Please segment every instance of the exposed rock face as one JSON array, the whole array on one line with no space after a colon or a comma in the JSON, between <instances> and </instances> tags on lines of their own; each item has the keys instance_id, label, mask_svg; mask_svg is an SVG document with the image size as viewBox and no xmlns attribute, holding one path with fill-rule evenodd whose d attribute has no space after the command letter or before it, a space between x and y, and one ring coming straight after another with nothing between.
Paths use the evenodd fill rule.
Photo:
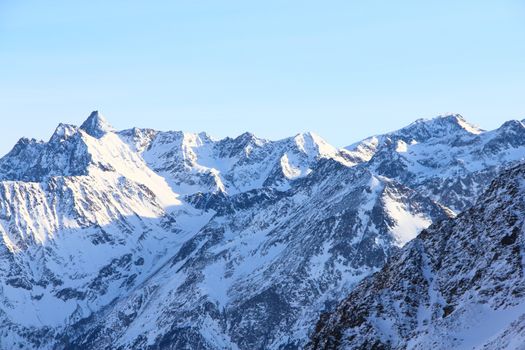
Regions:
<instances>
[{"instance_id":1,"label":"exposed rock face","mask_svg":"<svg viewBox=\"0 0 525 350\"><path fill-rule=\"evenodd\" d=\"M364 278L377 271L410 240L432 223L455 216L447 206L465 207L498 169L519 161L525 154L522 122L509 122L494 132L483 132L455 116L417 122L402 131L363 142L349 150L334 148L315 134L306 133L278 141L266 141L248 133L216 141L205 133L161 132L149 129L116 130L96 111L79 127L61 124L48 142L23 139L0 162L0 348L143 349L223 349L291 349L304 347L321 311L331 310ZM443 164L417 172L438 147L443 155L452 154ZM447 165L461 169L464 178L456 191L451 173L445 173ZM411 144L405 154L401 147L392 148L393 134ZM435 186L440 170L445 181Z\"/></svg>"},{"instance_id":2,"label":"exposed rock face","mask_svg":"<svg viewBox=\"0 0 525 350\"><path fill-rule=\"evenodd\" d=\"M324 314L318 324L308 348L314 349L427 349L431 348L478 349L519 349L525 342L525 277L524 270L525 236L524 232L525 210L525 165L520 165L502 173L472 207L454 219L446 220L431 226L412 241L378 273L364 280L333 313Z\"/></svg>"}]
</instances>

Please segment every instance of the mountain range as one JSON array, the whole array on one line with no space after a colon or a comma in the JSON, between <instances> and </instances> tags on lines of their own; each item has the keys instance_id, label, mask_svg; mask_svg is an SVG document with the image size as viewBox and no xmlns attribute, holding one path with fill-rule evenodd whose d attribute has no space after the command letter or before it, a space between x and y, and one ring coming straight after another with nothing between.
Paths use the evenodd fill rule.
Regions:
<instances>
[{"instance_id":1,"label":"mountain range","mask_svg":"<svg viewBox=\"0 0 525 350\"><path fill-rule=\"evenodd\" d=\"M218 140L204 133L167 132L145 129L115 130L100 113L94 111L80 127L61 123L47 142L22 138L0 162L0 348L73 349L283 349L378 346L400 348L409 340L420 349L450 333L459 339L449 344L464 344L469 333L453 326L478 311L485 317L492 317L489 311L474 309L477 304L496 310L520 304L519 287L521 270L509 272L516 263L515 241L522 242L521 232L511 233L523 219L519 168L525 156L525 125L520 121L508 121L496 130L484 131L470 124L458 114L417 121L395 132L371 137L339 150L311 132L271 142L249 133ZM509 326L498 338L511 340L521 330ZM481 271L475 282L459 282L471 269ZM498 254L495 267L486 262L490 254ZM349 315L359 315L359 322L348 321ZM492 290L492 297L482 293L483 288ZM514 243L499 244L505 237ZM510 294L514 299L500 302ZM449 316L439 320L440 312Z\"/></svg>"}]
</instances>

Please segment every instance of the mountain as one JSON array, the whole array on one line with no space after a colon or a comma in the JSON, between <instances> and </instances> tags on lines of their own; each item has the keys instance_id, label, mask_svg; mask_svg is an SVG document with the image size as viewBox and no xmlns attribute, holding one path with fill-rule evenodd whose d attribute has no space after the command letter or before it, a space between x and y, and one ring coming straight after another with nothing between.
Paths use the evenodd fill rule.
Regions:
<instances>
[{"instance_id":1,"label":"mountain","mask_svg":"<svg viewBox=\"0 0 525 350\"><path fill-rule=\"evenodd\" d=\"M520 122L509 122L493 132L484 132L448 116L428 121L419 121L403 130L377 138L377 144L366 140L348 149L337 149L312 132L276 141L265 140L248 133L218 141L205 133L165 132L148 129L115 130L101 114L94 111L80 127L61 124L47 142L23 139L0 161L0 324L0 348L138 349L183 348L295 349L304 346L320 312L333 309L364 278L377 271L408 242L429 225L454 216L460 202L465 206L499 169L516 164L525 154ZM465 157L464 162L477 161L476 166L464 166L463 190L454 192L455 201L448 201L453 186L430 186L446 165L419 174L415 170L423 156L423 145ZM392 151L391 142L398 137L419 142L418 153ZM468 153L483 149L482 155Z\"/></svg>"},{"instance_id":2,"label":"mountain","mask_svg":"<svg viewBox=\"0 0 525 350\"><path fill-rule=\"evenodd\" d=\"M220 202L215 215L206 226L182 247L167 265L148 281L84 328L80 338L67 340L76 347L107 348L116 344L123 349L165 348L213 348L218 344L223 347L260 348L298 347L325 304L339 299L360 279L381 267L390 254L433 220L446 217L447 211L435 203L390 180L376 178L365 170L356 171L332 160L326 160L307 177L297 182L286 192L254 190ZM396 221L397 216L405 218L409 230L403 230ZM102 340L98 334L107 334ZM221 212L225 206L231 209Z\"/></svg>"},{"instance_id":3,"label":"mountain","mask_svg":"<svg viewBox=\"0 0 525 350\"><path fill-rule=\"evenodd\" d=\"M454 219L445 220L431 226L410 243L379 272L359 284L333 313L324 314L318 324L309 347L313 349L408 349L522 349L525 342L525 279L523 258L525 247L525 165L521 164L504 172L494 180L488 189L473 206Z\"/></svg>"},{"instance_id":4,"label":"mountain","mask_svg":"<svg viewBox=\"0 0 525 350\"><path fill-rule=\"evenodd\" d=\"M102 117L93 116L80 128L61 124L48 142L22 140L0 162L0 233L2 237L0 248L0 284L2 333L0 344L1 348L26 347L47 347L46 340L63 327L90 316L94 312L124 294L143 281L168 259L170 248L182 244L197 227L206 223L207 215L182 202L162 178L147 167L146 163L112 132L103 129Z\"/></svg>"},{"instance_id":5,"label":"mountain","mask_svg":"<svg viewBox=\"0 0 525 350\"><path fill-rule=\"evenodd\" d=\"M394 179L459 213L472 205L477 197L482 193L499 171L523 159L525 152L525 126L520 120L508 121L494 131L484 131L469 123L461 115L453 114L430 119L421 119L400 130L383 135L371 137L348 147L353 159L366 163L372 172Z\"/></svg>"}]
</instances>

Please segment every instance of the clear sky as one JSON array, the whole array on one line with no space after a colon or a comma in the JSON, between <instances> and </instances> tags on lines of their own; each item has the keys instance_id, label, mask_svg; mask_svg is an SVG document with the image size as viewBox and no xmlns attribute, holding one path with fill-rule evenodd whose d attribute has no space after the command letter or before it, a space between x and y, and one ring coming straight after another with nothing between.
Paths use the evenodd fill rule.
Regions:
<instances>
[{"instance_id":1,"label":"clear sky","mask_svg":"<svg viewBox=\"0 0 525 350\"><path fill-rule=\"evenodd\" d=\"M525 0L334 1L282 0L248 1L212 0L160 1L0 0L0 154L6 153L21 136L47 139L60 121L79 125L93 109L101 111L114 126L120 129L137 126L167 130L206 131L215 136L234 136L249 130L260 136L275 139L308 130L316 132L336 146L344 146L367 136L399 128L418 118L449 112L461 113L466 119L487 129L495 128L505 120L525 118Z\"/></svg>"}]
</instances>

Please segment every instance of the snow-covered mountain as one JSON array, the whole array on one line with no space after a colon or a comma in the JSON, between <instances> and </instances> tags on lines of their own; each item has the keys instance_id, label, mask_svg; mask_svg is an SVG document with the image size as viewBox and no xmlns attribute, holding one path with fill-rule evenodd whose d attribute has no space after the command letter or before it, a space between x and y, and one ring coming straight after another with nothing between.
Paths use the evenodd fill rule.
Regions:
<instances>
[{"instance_id":1,"label":"snow-covered mountain","mask_svg":"<svg viewBox=\"0 0 525 350\"><path fill-rule=\"evenodd\" d=\"M184 203L171 190L165 180L147 167L146 163L115 134L104 127L103 119L93 114L81 128L61 124L48 142L21 140L9 154L0 161L2 171L0 185L0 232L2 239L0 265L0 283L2 335L0 342L1 348L11 348L18 343L23 347L44 345L47 337L63 327L85 318L141 283L169 258L171 247L180 245L193 234L198 226L206 223L210 216Z\"/></svg>"},{"instance_id":2,"label":"snow-covered mountain","mask_svg":"<svg viewBox=\"0 0 525 350\"><path fill-rule=\"evenodd\" d=\"M371 137L347 147L355 161L365 162L372 172L394 179L447 206L455 211L460 212L472 205L476 199L500 170L524 158L525 152L525 125L520 121L515 120L506 122L498 129L491 131L484 131L468 123L461 115L453 114L430 119L421 119L400 130L383 135Z\"/></svg>"},{"instance_id":3,"label":"snow-covered mountain","mask_svg":"<svg viewBox=\"0 0 525 350\"><path fill-rule=\"evenodd\" d=\"M191 194L198 192L222 192L226 194L235 194L259 188L277 188L283 190L288 189L290 181L303 177L309 174L320 159L334 159L348 166L353 165L344 149L338 150L313 133L303 133L287 139L272 141L261 139L250 133L245 133L235 138L216 140L205 133L196 134L181 132L158 132L151 130L134 129L121 132L118 134L139 153L151 168L166 178L176 193Z\"/></svg>"},{"instance_id":4,"label":"snow-covered mountain","mask_svg":"<svg viewBox=\"0 0 525 350\"><path fill-rule=\"evenodd\" d=\"M486 349L522 349L525 342L525 233L525 165L521 164L503 172L477 201L475 205L454 219L446 220L431 226L412 241L378 273L362 281L334 313L322 315L308 348L315 349Z\"/></svg>"},{"instance_id":5,"label":"snow-covered mountain","mask_svg":"<svg viewBox=\"0 0 525 350\"><path fill-rule=\"evenodd\" d=\"M164 132L147 129L116 130L96 111L80 127L60 124L48 142L23 139L0 161L0 338L0 348L142 349L146 348L255 349L302 348L321 311L330 310L365 277L380 269L391 256L431 223L454 216L454 212L471 202L498 170L522 159L525 154L522 122L509 122L493 132L482 132L455 115L419 122L397 132L366 140L347 149L337 149L311 132L273 142L246 133L236 138L214 139L204 133ZM452 172L444 172L452 165L462 174L459 191ZM448 156L442 163L429 165L434 151ZM391 145L405 141L407 151ZM443 183L434 185L442 172Z\"/></svg>"},{"instance_id":6,"label":"snow-covered mountain","mask_svg":"<svg viewBox=\"0 0 525 350\"><path fill-rule=\"evenodd\" d=\"M237 347L245 349L299 346L325 304L341 298L360 279L381 267L392 252L433 220L445 217L447 212L437 204L392 181L375 177L365 170L354 170L332 160L326 160L313 171L313 175L293 184L292 188L284 192L269 189L255 190L218 201L208 201L208 209L216 212L215 216L173 256L172 260L147 282L84 328L82 337L73 341L76 346L102 349L116 343L123 348L161 347L170 343L175 348L192 348ZM397 214L406 221L395 223ZM108 336L102 339L97 335L102 333Z\"/></svg>"}]
</instances>

